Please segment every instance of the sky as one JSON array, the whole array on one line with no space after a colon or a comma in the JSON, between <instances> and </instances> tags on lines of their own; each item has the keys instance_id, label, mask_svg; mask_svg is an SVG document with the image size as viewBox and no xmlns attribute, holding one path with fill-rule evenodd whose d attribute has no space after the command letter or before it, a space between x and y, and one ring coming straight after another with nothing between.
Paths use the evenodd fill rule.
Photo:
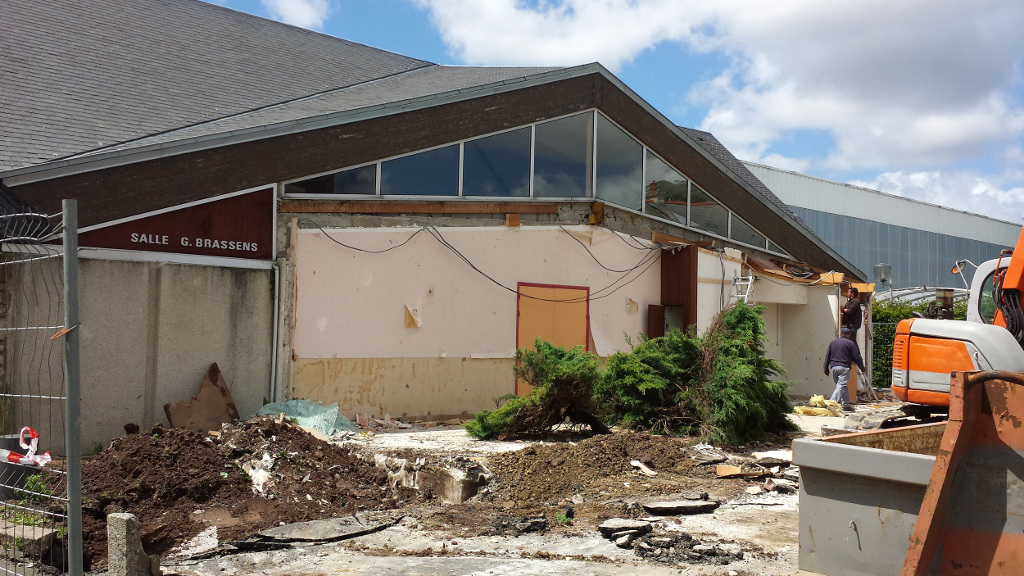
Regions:
<instances>
[{"instance_id":1,"label":"sky","mask_svg":"<svg viewBox=\"0 0 1024 576\"><path fill-rule=\"evenodd\" d=\"M1016 223L1024 223L1024 19L1024 0L645 0L210 0L223 6L439 64L487 66L570 66L598 61L675 124L712 132L737 158Z\"/></svg>"}]
</instances>

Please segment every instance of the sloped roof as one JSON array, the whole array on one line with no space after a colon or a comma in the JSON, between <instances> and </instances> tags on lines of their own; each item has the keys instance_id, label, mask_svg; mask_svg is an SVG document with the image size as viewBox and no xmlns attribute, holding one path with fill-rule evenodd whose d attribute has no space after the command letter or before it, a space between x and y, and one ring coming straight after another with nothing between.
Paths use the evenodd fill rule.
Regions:
<instances>
[{"instance_id":1,"label":"sloped roof","mask_svg":"<svg viewBox=\"0 0 1024 576\"><path fill-rule=\"evenodd\" d=\"M0 122L5 135L0 141L0 172L34 165L166 131L221 118L323 92L331 91L433 65L426 62L193 0L5 0L0 3Z\"/></svg>"},{"instance_id":2,"label":"sloped roof","mask_svg":"<svg viewBox=\"0 0 1024 576\"><path fill-rule=\"evenodd\" d=\"M180 142L218 135L306 121L329 121L331 116L336 116L352 111L385 106L389 104L433 97L438 98L442 95L520 81L558 69L552 68L468 67L433 65L379 79L329 91L250 111L119 144L96 152L135 149L172 142Z\"/></svg>"},{"instance_id":3,"label":"sloped roof","mask_svg":"<svg viewBox=\"0 0 1024 576\"><path fill-rule=\"evenodd\" d=\"M678 127L709 153L723 164L755 193L759 195L791 221L796 229L800 230L809 242L828 252L830 256L844 264L850 271L854 271L861 278L866 278L863 272L858 269L830 247L816 233L761 181L737 158L709 132L683 127ZM769 239L772 234L768 233Z\"/></svg>"}]
</instances>

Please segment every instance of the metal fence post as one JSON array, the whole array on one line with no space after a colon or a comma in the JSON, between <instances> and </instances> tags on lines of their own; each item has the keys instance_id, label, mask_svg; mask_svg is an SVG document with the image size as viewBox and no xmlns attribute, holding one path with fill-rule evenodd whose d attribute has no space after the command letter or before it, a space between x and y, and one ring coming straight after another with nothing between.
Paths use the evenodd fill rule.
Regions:
<instances>
[{"instance_id":1,"label":"metal fence post","mask_svg":"<svg viewBox=\"0 0 1024 576\"><path fill-rule=\"evenodd\" d=\"M65 199L62 204L64 225L64 326L68 331L65 336L66 410L66 443L68 502L68 568L70 576L81 576L83 572L82 498L81 491L80 392L79 354L78 247L77 204L75 200Z\"/></svg>"}]
</instances>

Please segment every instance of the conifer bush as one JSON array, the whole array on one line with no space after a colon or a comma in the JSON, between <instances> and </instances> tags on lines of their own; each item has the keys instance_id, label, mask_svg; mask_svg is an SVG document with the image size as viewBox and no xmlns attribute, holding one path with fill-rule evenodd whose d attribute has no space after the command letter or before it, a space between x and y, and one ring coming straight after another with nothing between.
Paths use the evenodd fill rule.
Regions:
<instances>
[{"instance_id":1,"label":"conifer bush","mask_svg":"<svg viewBox=\"0 0 1024 576\"><path fill-rule=\"evenodd\" d=\"M737 444L763 438L766 432L779 432L796 428L786 417L793 409L786 392L789 384L774 379L783 373L781 365L765 355L765 327L760 315L763 309L739 303L722 312L704 334L672 330L664 337L643 340L629 352L620 352L610 356L595 393L606 422L632 428L649 430L654 432L696 436L715 443Z\"/></svg>"},{"instance_id":2,"label":"conifer bush","mask_svg":"<svg viewBox=\"0 0 1024 576\"><path fill-rule=\"evenodd\" d=\"M741 302L723 311L703 334L673 330L663 337L640 340L630 351L612 354L602 369L599 357L578 347L568 350L537 340L535 350L520 349L516 355L515 374L535 387L529 395L511 399L495 411L484 410L465 426L470 435L483 439L505 439L548 435L555 424L568 423L606 433L606 424L668 434L697 436L708 442L736 445L763 438L766 432L778 432L796 429L787 416L793 409L786 392L789 384L775 379L784 373L780 364L765 354L766 333L760 307L751 307Z\"/></svg>"},{"instance_id":3,"label":"conifer bush","mask_svg":"<svg viewBox=\"0 0 1024 576\"><path fill-rule=\"evenodd\" d=\"M519 349L515 357L515 374L535 388L523 397L512 397L504 405L493 411L485 410L476 414L474 420L465 424L466 431L475 438L500 440L550 435L552 426L560 424L589 428L593 433L607 433L608 429L594 414L592 402L594 384L599 375L600 361L597 356L578 347L567 350L538 339L533 350Z\"/></svg>"}]
</instances>

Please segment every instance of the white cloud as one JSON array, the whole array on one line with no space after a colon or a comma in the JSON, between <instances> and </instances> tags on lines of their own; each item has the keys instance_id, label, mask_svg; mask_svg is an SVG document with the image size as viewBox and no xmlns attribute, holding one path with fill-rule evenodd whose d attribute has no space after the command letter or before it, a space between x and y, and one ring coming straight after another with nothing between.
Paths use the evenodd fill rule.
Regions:
<instances>
[{"instance_id":1,"label":"white cloud","mask_svg":"<svg viewBox=\"0 0 1024 576\"><path fill-rule=\"evenodd\" d=\"M876 170L890 175L960 171L938 178L944 185L963 184L963 169L980 158L999 164L993 171L1006 173L1024 145L1024 50L1019 31L1024 25L1024 3L1019 0L829 0L711 0L488 0L414 0L427 9L453 55L465 63L485 65L568 65L599 61L614 72L629 66L639 53L675 41L693 54L715 54L728 65L698 81L667 69L654 72L668 83L689 85L688 104L708 110L699 128L711 131L740 158L812 171ZM992 176L992 187L971 185L969 198L986 205L1012 203L1021 185L1001 184ZM804 129L828 133L831 143L816 150L777 150L786 137ZM905 195L927 193L923 187L902 184Z\"/></svg>"},{"instance_id":2,"label":"white cloud","mask_svg":"<svg viewBox=\"0 0 1024 576\"><path fill-rule=\"evenodd\" d=\"M923 201L953 209L988 216L1009 222L1024 223L1024 179L1018 170L994 177L987 177L968 172L916 172L896 171L883 173L871 181L852 181L850 184Z\"/></svg>"},{"instance_id":3,"label":"white cloud","mask_svg":"<svg viewBox=\"0 0 1024 576\"><path fill-rule=\"evenodd\" d=\"M673 0L586 0L540 1L532 7L519 0L415 0L430 10L432 19L453 54L467 64L490 65L573 65L598 61L615 72L642 51L664 40L682 40L690 35L690 25L699 25L701 21L698 14L683 3Z\"/></svg>"},{"instance_id":4,"label":"white cloud","mask_svg":"<svg viewBox=\"0 0 1024 576\"><path fill-rule=\"evenodd\" d=\"M329 0L262 0L263 5L272 18L291 25L309 29L321 29L330 11Z\"/></svg>"}]
</instances>

